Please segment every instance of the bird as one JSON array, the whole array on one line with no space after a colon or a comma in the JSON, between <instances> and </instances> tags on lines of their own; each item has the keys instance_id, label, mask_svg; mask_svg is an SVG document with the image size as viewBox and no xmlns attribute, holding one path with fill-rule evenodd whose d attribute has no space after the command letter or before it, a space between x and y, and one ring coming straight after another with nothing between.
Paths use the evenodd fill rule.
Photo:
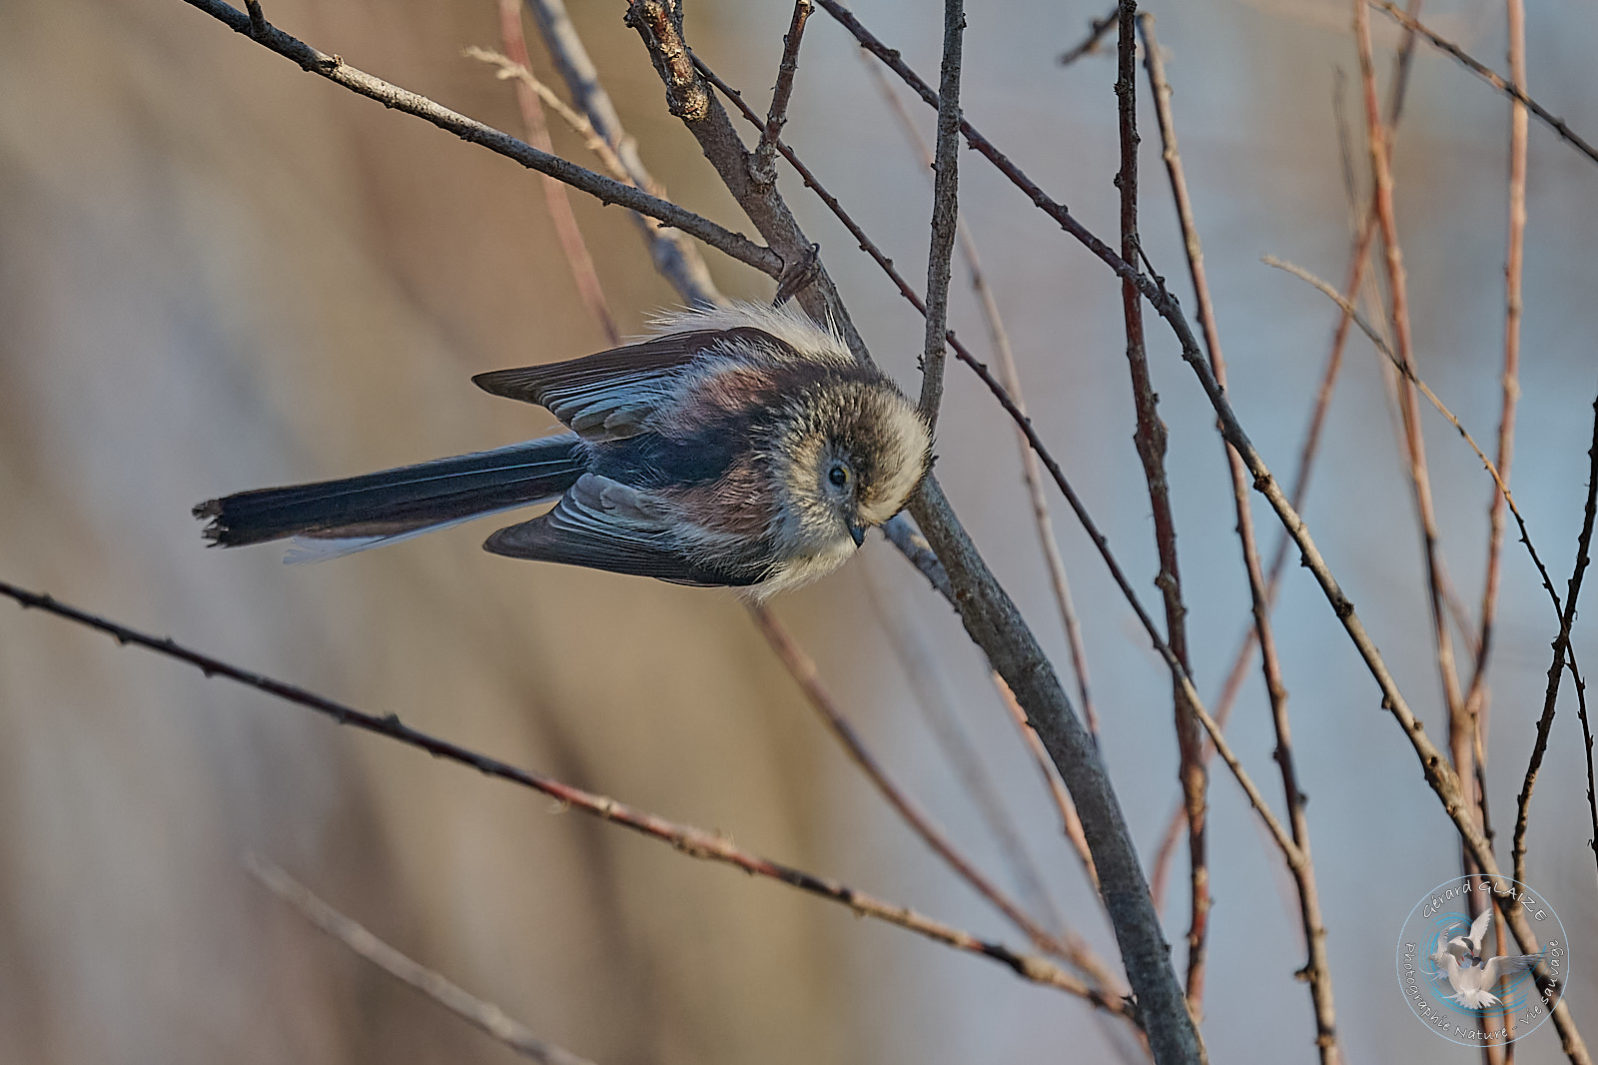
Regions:
<instances>
[{"instance_id":1,"label":"bird","mask_svg":"<svg viewBox=\"0 0 1598 1065\"><path fill-rule=\"evenodd\" d=\"M317 560L387 544L489 514L554 501L547 513L495 531L482 545L488 552L707 587L728 587L759 601L837 570L862 545L866 531L889 520L906 505L931 466L933 441L928 421L887 376L855 359L834 328L817 324L796 309L745 303L664 313L636 342L572 360L478 374L472 381L491 394L545 407L569 430L508 446L339 480L242 492L203 502L193 509L211 546L232 547L293 538L287 561Z\"/></svg>"},{"instance_id":2,"label":"bird","mask_svg":"<svg viewBox=\"0 0 1598 1065\"><path fill-rule=\"evenodd\" d=\"M1444 950L1454 956L1464 967L1480 963L1483 942L1492 922L1494 911L1489 905L1472 923L1467 934L1450 938L1444 946Z\"/></svg>"},{"instance_id":3,"label":"bird","mask_svg":"<svg viewBox=\"0 0 1598 1065\"><path fill-rule=\"evenodd\" d=\"M1489 906L1472 924L1467 935L1451 937L1441 950L1432 954L1431 959L1436 964L1454 992L1449 998L1467 1008L1481 1009L1501 1005L1501 999L1491 990L1505 977L1529 970L1544 958L1542 954L1497 956L1484 960L1482 956L1483 942L1492 922L1493 910Z\"/></svg>"}]
</instances>

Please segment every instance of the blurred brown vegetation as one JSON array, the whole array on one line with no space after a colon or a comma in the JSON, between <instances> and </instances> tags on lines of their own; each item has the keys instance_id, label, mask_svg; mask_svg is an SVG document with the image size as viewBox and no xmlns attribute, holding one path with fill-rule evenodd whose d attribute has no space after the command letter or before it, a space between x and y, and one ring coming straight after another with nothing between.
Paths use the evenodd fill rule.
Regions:
<instances>
[{"instance_id":1,"label":"blurred brown vegetation","mask_svg":"<svg viewBox=\"0 0 1598 1065\"><path fill-rule=\"evenodd\" d=\"M299 71L175 0L15 0L0 7L0 575L671 817L727 831L741 844L1002 936L1004 927L944 876L833 751L733 598L482 554L480 525L325 565L283 568L275 551L206 552L187 508L218 491L350 473L505 443L544 430L548 416L477 393L470 373L599 348L551 235L535 176ZM265 853L381 936L568 1046L602 1063L1011 1060L1103 1051L1084 1006L766 882L753 882L392 745L352 734L50 620L0 609L0 1061L510 1061L510 1054L316 936L241 874L243 850ZM1331 103L1335 66L1352 66L1343 5L1281 2L1159 13L1239 411L1277 469L1290 464L1332 317L1318 296L1254 261L1270 250L1340 277L1348 225ZM1456 870L1450 831L1315 590L1301 577L1284 589L1280 631L1329 925L1345 1045L1352 1061L1441 1056L1391 987L1392 937L1415 897ZM1152 599L1153 552L1134 457L1114 283L978 165L967 163L961 190L1015 335L1034 412ZM1507 104L1435 55L1422 54L1396 161L1424 374L1484 440L1497 408ZM901 777L992 865L993 851L932 745L860 585L864 568L937 647L946 683L1078 927L1112 949L1034 779L952 618L881 543L836 578L777 604ZM1523 422L1515 487L1558 577L1569 569L1593 388L1598 171L1533 127ZM1111 66L1094 56L1063 72L1050 62L1100 10L1029 2L971 11L966 112L1102 233L1114 228ZM1375 359L1355 345L1308 518L1432 729L1441 728L1415 536ZM1214 778L1215 943L1207 1031L1214 1060L1309 1060L1309 1009L1289 976L1301 955L1279 868L1228 780ZM490 0L329 4L273 0L268 18L325 51L504 129L519 129L509 90L459 51L499 42ZM903 263L924 255L925 186L843 37L816 19L787 134ZM1167 683L1079 535L1058 519L1087 625L1108 755L1137 838L1151 851L1175 790ZM1161 338L1155 343L1202 690L1213 691L1246 615L1213 417ZM952 367L939 470L958 509L1063 664L1003 417ZM686 205L736 221L613 4L572 7L649 166ZM1572 1010L1589 1019L1596 998L1583 951L1598 921L1571 721L1564 717L1534 808L1533 881L1558 904L1576 946ZM1501 825L1524 766L1552 622L1523 556L1508 552L1489 777ZM1532 87L1578 128L1598 128L1593 11L1563 2L1530 11ZM693 4L695 45L763 107L789 5ZM1490 485L1451 433L1427 418L1452 569L1475 603ZM809 203L806 218L884 362L908 381L920 325ZM672 301L623 214L578 200L577 210L624 331ZM928 13L862 2L860 13L930 73L938 24ZM1473 1L1439 9L1435 20L1487 58L1502 55L1501 8ZM1164 274L1182 276L1154 154L1146 145L1145 243ZM1258 690L1239 707L1237 747L1266 777L1268 733ZM725 290L763 298L758 279L707 252ZM1555 1060L1547 1030L1522 1046L1521 1061ZM961 293L953 324L974 341L980 324ZM556 148L587 161L559 128Z\"/></svg>"}]
</instances>

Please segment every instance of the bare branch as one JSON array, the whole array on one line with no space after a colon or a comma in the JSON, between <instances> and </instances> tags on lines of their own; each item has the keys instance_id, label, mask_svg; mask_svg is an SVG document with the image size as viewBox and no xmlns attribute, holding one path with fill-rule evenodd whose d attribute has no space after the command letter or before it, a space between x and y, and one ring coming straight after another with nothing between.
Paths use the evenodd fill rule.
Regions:
<instances>
[{"instance_id":1,"label":"bare branch","mask_svg":"<svg viewBox=\"0 0 1598 1065\"><path fill-rule=\"evenodd\" d=\"M1084 56L1098 53L1102 51L1101 43L1105 35L1118 24L1119 11L1117 7L1104 16L1090 21L1088 34L1085 39L1059 56L1057 62L1062 66L1068 66Z\"/></svg>"},{"instance_id":2,"label":"bare branch","mask_svg":"<svg viewBox=\"0 0 1598 1065\"><path fill-rule=\"evenodd\" d=\"M1336 1065L1342 1059L1336 1040L1335 1015L1325 929L1309 847L1309 830L1291 742L1286 690L1269 619L1270 597L1259 558L1249 500L1249 477L1242 460L1235 449L1225 443L1240 544L1249 585L1253 618L1276 740L1275 758L1280 770L1291 833L1291 847L1282 847L1295 883L1307 952L1303 973L1310 988L1316 1023L1316 1041L1323 1065ZM1203 253L1179 151L1170 100L1171 94L1151 14L1143 13L1138 22L1163 148L1163 156L1172 190L1196 301L1198 318L1217 382L1225 388L1226 366L1204 265ZM1219 725L1206 720L1216 750L1220 751ZM1261 803L1255 807L1268 817Z\"/></svg>"},{"instance_id":3,"label":"bare branch","mask_svg":"<svg viewBox=\"0 0 1598 1065\"><path fill-rule=\"evenodd\" d=\"M1501 92L1522 104L1541 121L1551 128L1564 140L1593 161L1598 162L1598 150L1571 130L1563 120L1553 115L1519 88L1465 52L1456 44L1442 37L1388 0L1364 0L1368 4L1382 11L1409 31L1419 34L1434 46L1455 58L1468 69Z\"/></svg>"},{"instance_id":4,"label":"bare branch","mask_svg":"<svg viewBox=\"0 0 1598 1065\"><path fill-rule=\"evenodd\" d=\"M320 898L278 866L251 852L242 860L247 873L316 928L335 939L358 956L426 996L501 1043L520 1056L545 1065L594 1065L589 1060L538 1037L530 1028L507 1015L499 1006L478 998L437 972L414 961Z\"/></svg>"},{"instance_id":5,"label":"bare branch","mask_svg":"<svg viewBox=\"0 0 1598 1065\"><path fill-rule=\"evenodd\" d=\"M469 142L477 144L533 170L555 177L606 204L619 204L681 230L773 278L781 272L781 260L773 251L686 209L542 151L499 130L448 109L431 100L360 71L337 56L325 54L274 27L267 26L263 36L251 38L311 72L393 109L418 117ZM218 0L183 0L246 36L251 36L249 16Z\"/></svg>"},{"instance_id":6,"label":"bare branch","mask_svg":"<svg viewBox=\"0 0 1598 1065\"><path fill-rule=\"evenodd\" d=\"M1136 420L1135 443L1149 494L1159 566L1155 582L1163 600L1167 643L1183 674L1191 675L1177 548L1177 535L1165 464L1168 431L1159 415L1147 358L1141 294L1133 278L1123 278L1121 287L1128 360ZM1173 677L1173 714L1180 757L1178 773L1187 819L1190 867L1190 915L1186 983L1187 1001L1196 1016L1202 1017L1206 941L1210 900L1206 846L1206 773L1202 758L1202 738L1192 710L1186 703L1181 683ZM1118 11L1117 83L1120 168L1114 181L1120 193L1121 258L1135 263L1142 255L1138 223L1138 147L1141 139L1136 129L1136 1L1121 0Z\"/></svg>"},{"instance_id":7,"label":"bare branch","mask_svg":"<svg viewBox=\"0 0 1598 1065\"><path fill-rule=\"evenodd\" d=\"M812 0L795 0L789 29L784 38L784 47L779 66L771 104L750 165L757 181L769 184L777 180L775 161L776 143L787 120L787 113L798 66L798 56L805 26L813 10Z\"/></svg>"},{"instance_id":8,"label":"bare branch","mask_svg":"<svg viewBox=\"0 0 1598 1065\"><path fill-rule=\"evenodd\" d=\"M584 113L599 137L616 154L628 182L658 197L667 198L664 190L645 167L634 140L626 132L615 109L598 76L598 72L568 16L562 0L526 0L544 42L579 110ZM651 253L654 265L689 305L725 304L696 245L679 231L661 227L656 221L638 213L634 215Z\"/></svg>"},{"instance_id":9,"label":"bare branch","mask_svg":"<svg viewBox=\"0 0 1598 1065\"><path fill-rule=\"evenodd\" d=\"M1582 684L1574 662L1574 652L1570 644L1570 633L1576 614L1576 603L1590 558L1590 552L1598 503L1598 400L1595 399L1593 441L1588 453L1591 465L1582 529L1578 535L1576 556L1559 620L1560 628L1552 644L1553 654L1544 701L1528 766L1519 797L1512 849L1512 860L1517 879L1522 879L1525 870L1526 836L1530 798L1546 750L1562 675L1567 663L1578 686ZM1545 576L1545 586L1558 604L1558 598Z\"/></svg>"},{"instance_id":10,"label":"bare branch","mask_svg":"<svg viewBox=\"0 0 1598 1065\"><path fill-rule=\"evenodd\" d=\"M965 20L963 0L945 0L944 39L939 90L931 236L928 264L927 303L919 410L929 426L935 427L942 399L952 255L958 215L958 151L959 147L961 52Z\"/></svg>"},{"instance_id":11,"label":"bare branch","mask_svg":"<svg viewBox=\"0 0 1598 1065\"><path fill-rule=\"evenodd\" d=\"M369 714L295 685L255 673L180 644L169 637L155 637L0 580L0 595L106 634L122 645L131 644L196 667L208 677L222 677L323 715L338 724L391 739L434 756L551 797L566 806L669 844L688 856L730 865L750 874L776 880L813 895L846 905L858 914L885 921L951 947L998 961L1029 981L1069 991L1081 982L1048 959L1016 951L824 877L754 855L737 847L725 836L671 821L600 795L506 763L403 724L397 716Z\"/></svg>"},{"instance_id":12,"label":"bare branch","mask_svg":"<svg viewBox=\"0 0 1598 1065\"><path fill-rule=\"evenodd\" d=\"M1055 535L1037 456L1030 447L1026 433L1018 427L1016 432L1024 481L1032 507L1035 527L1066 637L1077 685L1077 694L1086 726L1096 743L1098 738L1098 718L1090 690L1085 647L1064 564ZM972 287L989 333L1003 387L1013 398L1016 410L1025 414L1026 407L1018 369L1008 334L969 225L962 214L958 218L957 231ZM933 163L932 152L920 135L903 104L878 65L862 52L862 60L905 136L931 175ZM951 330L949 337L959 356L959 347Z\"/></svg>"},{"instance_id":13,"label":"bare branch","mask_svg":"<svg viewBox=\"0 0 1598 1065\"><path fill-rule=\"evenodd\" d=\"M1063 958L1080 971L1090 976L1099 986L1081 983L1070 992L1109 1012L1132 1017L1122 999L1101 989L1115 986L1107 969L1081 938L1067 930L1060 939L1039 924L960 852L939 826L895 784L838 707L822 683L816 665L766 607L751 604L749 610L763 636L833 734L845 748L850 757L904 821L959 877L985 898L1041 950Z\"/></svg>"},{"instance_id":14,"label":"bare branch","mask_svg":"<svg viewBox=\"0 0 1598 1065\"><path fill-rule=\"evenodd\" d=\"M621 343L621 337L610 311L594 264L572 208L567 184L545 174L543 181L547 210L583 303L613 348ZM510 63L517 65L527 78L516 78L515 91L529 142L542 151L553 154L553 145L532 74L521 19L521 0L499 0L501 35Z\"/></svg>"}]
</instances>

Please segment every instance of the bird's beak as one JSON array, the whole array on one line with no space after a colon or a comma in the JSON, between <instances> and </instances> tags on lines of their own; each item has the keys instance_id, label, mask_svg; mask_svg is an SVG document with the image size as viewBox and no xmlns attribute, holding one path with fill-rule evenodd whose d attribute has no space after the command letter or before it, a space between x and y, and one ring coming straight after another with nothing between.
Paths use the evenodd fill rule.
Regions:
<instances>
[{"instance_id":1,"label":"bird's beak","mask_svg":"<svg viewBox=\"0 0 1598 1065\"><path fill-rule=\"evenodd\" d=\"M866 530L864 525L857 520L853 520L849 522L849 532L857 548L863 545Z\"/></svg>"}]
</instances>

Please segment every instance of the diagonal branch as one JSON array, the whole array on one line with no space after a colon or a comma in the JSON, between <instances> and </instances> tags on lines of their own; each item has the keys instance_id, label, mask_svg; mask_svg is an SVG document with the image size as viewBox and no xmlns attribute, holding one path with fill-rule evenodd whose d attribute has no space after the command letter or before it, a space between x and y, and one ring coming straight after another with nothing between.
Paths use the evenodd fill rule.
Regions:
<instances>
[{"instance_id":1,"label":"diagonal branch","mask_svg":"<svg viewBox=\"0 0 1598 1065\"><path fill-rule=\"evenodd\" d=\"M1269 618L1270 596L1260 561L1249 500L1249 476L1239 454L1229 445L1224 446L1231 476L1238 534L1250 591L1253 620L1276 739L1275 759L1279 767L1294 847L1284 849L1296 889L1307 954L1302 973L1310 989L1316 1024L1316 1041L1322 1065L1336 1065L1342 1059L1336 1040L1335 1015L1325 929L1310 850L1308 822L1291 742L1286 690ZM1144 44L1145 63L1155 104L1163 150L1196 299L1197 313L1215 377L1224 389L1226 382L1226 366L1204 265L1202 249L1179 150L1170 101L1171 94L1151 14L1144 13L1138 21Z\"/></svg>"},{"instance_id":2,"label":"diagonal branch","mask_svg":"<svg viewBox=\"0 0 1598 1065\"><path fill-rule=\"evenodd\" d=\"M1516 85L1507 80L1465 52L1457 45L1438 34L1388 0L1365 0L1369 5L1377 8L1411 32L1419 34L1435 47L1450 55L1483 80L1522 105L1576 149L1598 163L1598 150L1570 129L1563 120L1553 115Z\"/></svg>"},{"instance_id":3,"label":"diagonal branch","mask_svg":"<svg viewBox=\"0 0 1598 1065\"><path fill-rule=\"evenodd\" d=\"M434 970L426 968L376 936L366 928L328 904L278 866L252 853L244 855L245 870L260 884L316 928L336 940L358 956L426 996L501 1043L520 1056L545 1065L594 1065L591 1061L538 1037L530 1028L507 1015L499 1006L478 998Z\"/></svg>"},{"instance_id":4,"label":"diagonal branch","mask_svg":"<svg viewBox=\"0 0 1598 1065\"><path fill-rule=\"evenodd\" d=\"M250 16L218 0L183 0L306 70L393 109L418 117L469 142L483 146L534 171L552 176L604 203L620 205L674 227L771 277L782 271L782 260L771 250L682 207L542 151L503 132L444 107L427 98L374 77L269 25L261 34L251 34Z\"/></svg>"},{"instance_id":5,"label":"diagonal branch","mask_svg":"<svg viewBox=\"0 0 1598 1065\"><path fill-rule=\"evenodd\" d=\"M221 677L322 715L338 724L391 739L434 756L551 797L563 805L669 844L688 856L730 865L747 873L772 879L825 899L846 905L858 914L885 921L951 947L999 961L1027 980L1080 995L1081 981L1045 958L1017 951L852 888L840 882L757 856L737 847L726 836L672 821L530 770L523 769L403 724L396 715L367 713L304 688L247 670L180 644L169 637L156 637L0 580L0 594L26 608L38 609L109 635L121 645L134 645L195 667L208 677Z\"/></svg>"},{"instance_id":6,"label":"diagonal branch","mask_svg":"<svg viewBox=\"0 0 1598 1065\"><path fill-rule=\"evenodd\" d=\"M666 193L642 162L635 140L626 133L614 106L599 79L598 72L569 17L562 0L526 0L545 45L573 99L599 137L617 157L628 182L662 199ZM714 283L697 245L676 230L662 227L657 221L640 214L632 215L647 242L656 270L664 276L688 304L696 306L721 304L727 302Z\"/></svg>"},{"instance_id":7,"label":"diagonal branch","mask_svg":"<svg viewBox=\"0 0 1598 1065\"><path fill-rule=\"evenodd\" d=\"M1113 990L1117 981L1082 938L1067 929L1061 938L1048 931L961 853L938 825L894 783L837 706L821 681L815 664L795 642L782 624L763 606L750 605L750 614L767 642L849 756L905 822L959 877L986 899L1042 951L1061 957L1097 984L1086 988L1083 996L1096 1007L1131 1019L1127 1004Z\"/></svg>"}]
</instances>

